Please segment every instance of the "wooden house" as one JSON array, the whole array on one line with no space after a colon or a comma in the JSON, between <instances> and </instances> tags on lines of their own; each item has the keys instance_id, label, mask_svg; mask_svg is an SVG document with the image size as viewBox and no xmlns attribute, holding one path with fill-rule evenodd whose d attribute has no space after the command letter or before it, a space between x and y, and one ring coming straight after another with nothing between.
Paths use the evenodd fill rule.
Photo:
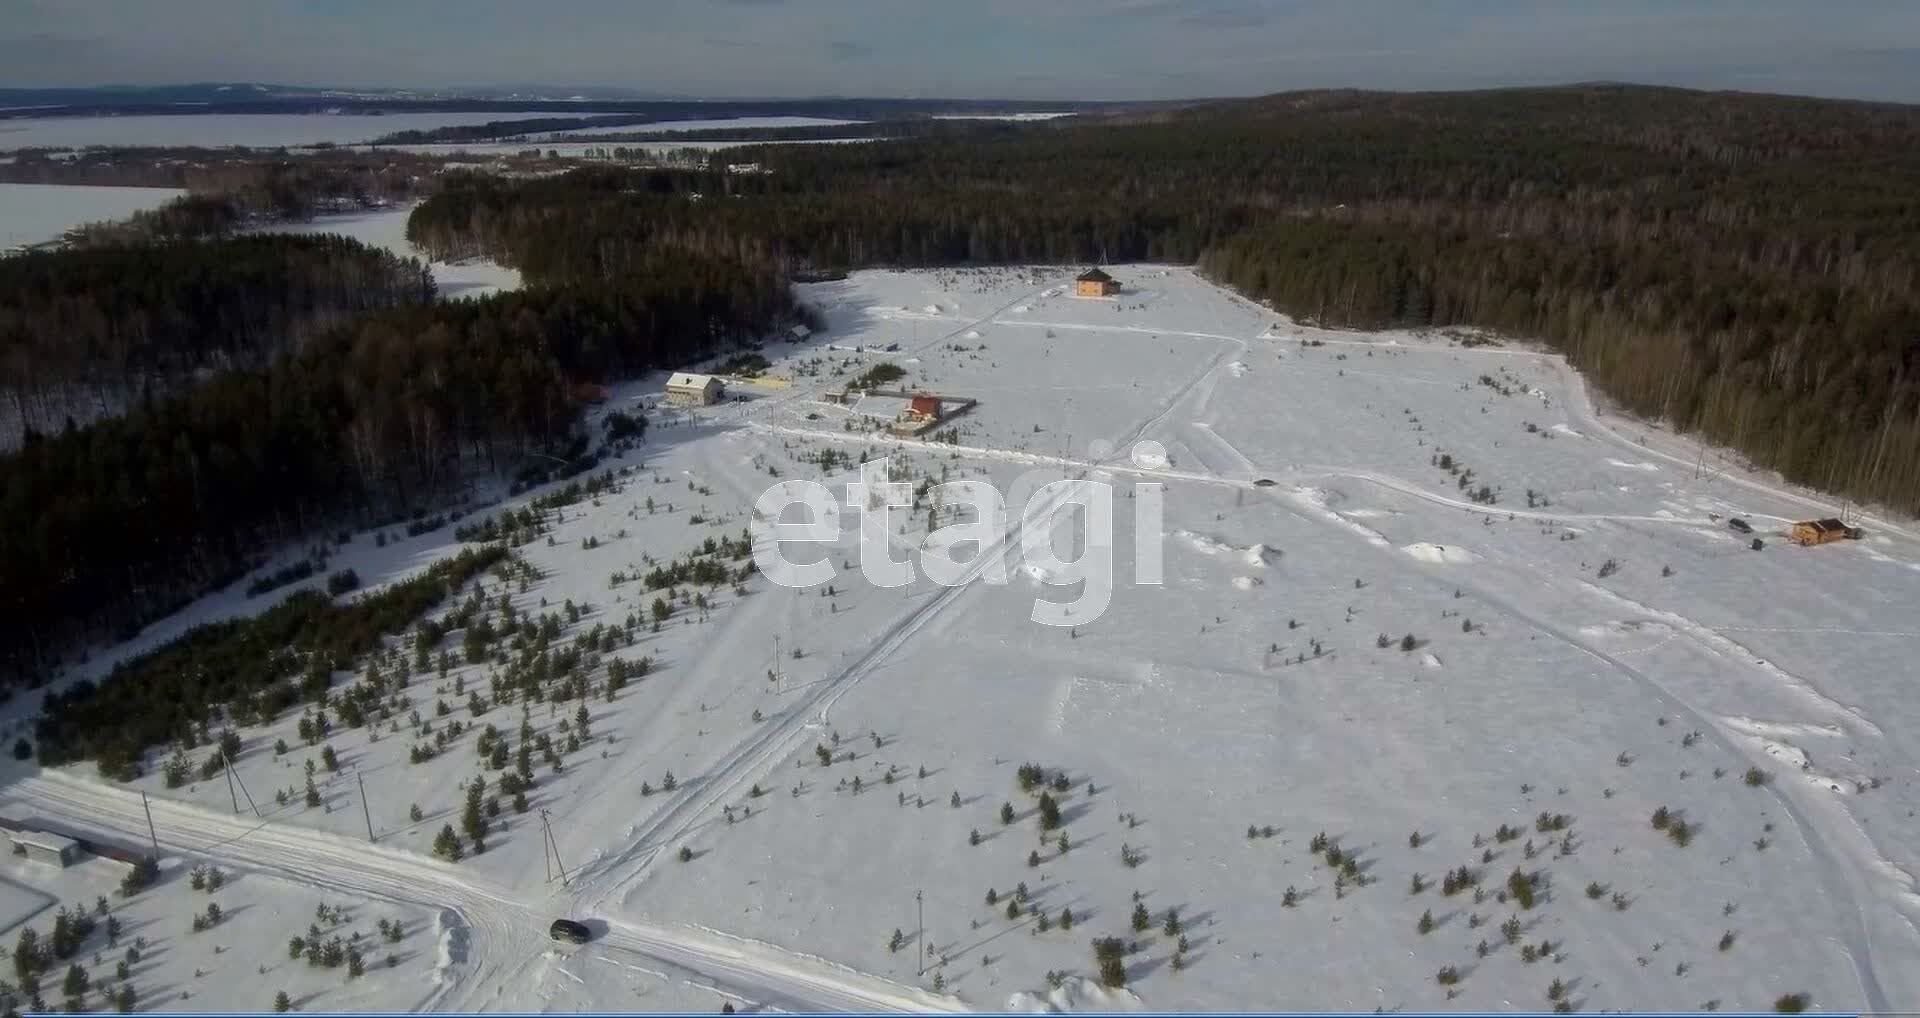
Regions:
<instances>
[{"instance_id":1,"label":"wooden house","mask_svg":"<svg viewBox=\"0 0 1920 1018\"><path fill-rule=\"evenodd\" d=\"M1824 519L1795 522L1790 528L1789 539L1795 543L1804 546L1813 546L1837 541L1858 539L1861 533L1857 528L1849 527L1838 519L1828 518Z\"/></svg>"},{"instance_id":2,"label":"wooden house","mask_svg":"<svg viewBox=\"0 0 1920 1018\"><path fill-rule=\"evenodd\" d=\"M1074 294L1078 297L1107 297L1118 293L1120 289L1119 282L1099 268L1095 266L1075 279Z\"/></svg>"}]
</instances>

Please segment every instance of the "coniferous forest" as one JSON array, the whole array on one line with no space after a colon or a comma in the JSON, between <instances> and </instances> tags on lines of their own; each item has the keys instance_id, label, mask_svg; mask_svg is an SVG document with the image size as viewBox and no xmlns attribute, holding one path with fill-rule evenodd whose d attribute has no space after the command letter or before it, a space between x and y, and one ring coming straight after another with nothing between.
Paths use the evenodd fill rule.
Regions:
<instances>
[{"instance_id":1,"label":"coniferous forest","mask_svg":"<svg viewBox=\"0 0 1920 1018\"><path fill-rule=\"evenodd\" d=\"M424 265L338 237L248 236L210 244L180 243L99 247L27 254L0 260L0 401L22 431L61 429L69 413L86 420L139 401L147 393L166 390L204 368L259 368L310 336L362 313L430 300L434 290Z\"/></svg>"},{"instance_id":2,"label":"coniferous forest","mask_svg":"<svg viewBox=\"0 0 1920 1018\"><path fill-rule=\"evenodd\" d=\"M426 304L420 267L340 239L246 238L145 247L86 249L0 261L0 319L12 323L1 335L36 385L50 373L75 384L100 379L133 393L123 410L80 425L30 433L0 466L0 610L10 621L0 639L0 672L29 680L72 641L121 636L200 593L239 579L270 548L423 509L459 493L464 470L519 470L526 455L571 456L578 413L573 386L685 363L724 341L762 337L791 315L791 297L770 266L652 248L591 284L539 285L477 301ZM164 370L201 371L203 379L161 395ZM276 267L259 276L250 272L255 255ZM145 278L100 270L111 263ZM254 292L264 277L276 296Z\"/></svg>"},{"instance_id":3,"label":"coniferous forest","mask_svg":"<svg viewBox=\"0 0 1920 1018\"><path fill-rule=\"evenodd\" d=\"M1920 107L1619 86L1429 94L1303 93L1144 114L1088 125L1038 126L956 138L726 150L707 173L599 170L522 183L473 178L449 187L414 213L413 239L443 257L483 252L532 270L586 274L606 269L607 248L661 242L776 261L787 269L1011 262L1183 261L1291 315L1336 327L1479 325L1555 346L1621 405L1732 447L1793 480L1912 512L1920 506ZM758 162L765 173L726 173L726 163Z\"/></svg>"},{"instance_id":4,"label":"coniferous forest","mask_svg":"<svg viewBox=\"0 0 1920 1018\"><path fill-rule=\"evenodd\" d=\"M453 173L412 216L409 237L436 259L486 255L521 270L528 289L475 302L423 304L411 270L341 247L202 241L190 254L114 246L47 257L78 259L51 277L45 261L0 265L0 349L27 352L5 379L110 380L128 392L123 413L37 435L0 463L0 609L11 622L0 645L0 670L31 677L60 642L113 635L249 568L267 547L444 500L469 469L515 470L523 453L565 451L576 436L572 386L684 363L729 340L758 337L795 314L785 282L798 272L868 266L1182 261L1291 315L1332 327L1479 325L1556 347L1619 404L1730 446L1795 480L1913 513L1920 499L1920 108L1632 87L1579 87L1450 94L1310 93L857 144L729 149L698 170L600 166L529 179ZM89 308L75 348L67 343L65 307ZM217 207L176 233L218 232ZM199 369L194 385L145 385ZM292 292L267 295L279 271Z\"/></svg>"}]
</instances>

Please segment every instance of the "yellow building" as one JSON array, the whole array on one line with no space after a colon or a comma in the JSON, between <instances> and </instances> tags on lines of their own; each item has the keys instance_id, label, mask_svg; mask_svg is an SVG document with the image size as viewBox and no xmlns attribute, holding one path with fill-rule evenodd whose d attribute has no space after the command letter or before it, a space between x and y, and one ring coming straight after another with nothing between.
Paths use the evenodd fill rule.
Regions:
<instances>
[{"instance_id":1,"label":"yellow building","mask_svg":"<svg viewBox=\"0 0 1920 1018\"><path fill-rule=\"evenodd\" d=\"M1818 520L1803 521L1794 523L1789 532L1790 540L1799 545L1808 546L1823 544L1835 541L1857 539L1861 535L1857 528L1848 527L1841 520L1829 518Z\"/></svg>"},{"instance_id":2,"label":"yellow building","mask_svg":"<svg viewBox=\"0 0 1920 1018\"><path fill-rule=\"evenodd\" d=\"M1077 297L1104 297L1118 294L1120 287L1119 282L1096 266L1076 278L1074 292Z\"/></svg>"}]
</instances>

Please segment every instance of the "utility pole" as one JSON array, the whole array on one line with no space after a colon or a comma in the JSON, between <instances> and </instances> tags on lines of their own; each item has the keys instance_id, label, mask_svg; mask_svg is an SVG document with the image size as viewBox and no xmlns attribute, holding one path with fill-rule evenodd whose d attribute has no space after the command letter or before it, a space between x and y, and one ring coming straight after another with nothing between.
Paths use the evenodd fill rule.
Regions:
<instances>
[{"instance_id":1,"label":"utility pole","mask_svg":"<svg viewBox=\"0 0 1920 1018\"><path fill-rule=\"evenodd\" d=\"M370 810L365 792L363 777L357 769L355 773L367 829L368 837L370 844L376 840L371 823Z\"/></svg>"},{"instance_id":2,"label":"utility pole","mask_svg":"<svg viewBox=\"0 0 1920 1018\"><path fill-rule=\"evenodd\" d=\"M233 811L237 816L238 810L237 794L234 786L233 773L233 763L222 751L222 769L226 774Z\"/></svg>"},{"instance_id":3,"label":"utility pole","mask_svg":"<svg viewBox=\"0 0 1920 1018\"><path fill-rule=\"evenodd\" d=\"M142 794L143 806L149 828L153 859L157 864L160 854L157 841L157 837L152 818L148 795L143 790Z\"/></svg>"},{"instance_id":4,"label":"utility pole","mask_svg":"<svg viewBox=\"0 0 1920 1018\"><path fill-rule=\"evenodd\" d=\"M915 940L919 962L919 975L924 976L926 965L925 961L929 948L925 941L924 932L924 913L923 892L916 888L917 931Z\"/></svg>"},{"instance_id":5,"label":"utility pole","mask_svg":"<svg viewBox=\"0 0 1920 1018\"><path fill-rule=\"evenodd\" d=\"M264 817L258 805L252 798L249 791L245 788L244 781L229 763L228 770L231 780L237 783L241 794L248 799L250 808L255 812L257 817Z\"/></svg>"},{"instance_id":6,"label":"utility pole","mask_svg":"<svg viewBox=\"0 0 1920 1018\"><path fill-rule=\"evenodd\" d=\"M774 636L775 651L774 649L774 657L770 671L776 684L776 695L780 694L782 685L780 675L781 653L781 638L777 632Z\"/></svg>"},{"instance_id":7,"label":"utility pole","mask_svg":"<svg viewBox=\"0 0 1920 1018\"><path fill-rule=\"evenodd\" d=\"M567 872L563 862L561 861L556 839L551 830L549 811L542 809L540 813L548 849L550 850L552 863L557 868L564 887L568 887ZM548 882L552 879L553 869L549 868Z\"/></svg>"}]
</instances>

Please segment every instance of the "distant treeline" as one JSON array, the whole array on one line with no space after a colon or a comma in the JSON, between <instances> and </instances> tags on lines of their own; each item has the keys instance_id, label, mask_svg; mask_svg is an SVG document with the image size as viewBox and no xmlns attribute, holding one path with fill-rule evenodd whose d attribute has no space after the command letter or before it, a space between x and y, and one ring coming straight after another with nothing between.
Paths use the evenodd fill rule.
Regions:
<instances>
[{"instance_id":1,"label":"distant treeline","mask_svg":"<svg viewBox=\"0 0 1920 1018\"><path fill-rule=\"evenodd\" d=\"M494 120L479 124L449 126L435 129L399 131L377 137L370 144L377 146L461 143L484 141L530 134L589 129L621 127L654 123L658 118L649 114L555 117Z\"/></svg>"},{"instance_id":2,"label":"distant treeline","mask_svg":"<svg viewBox=\"0 0 1920 1018\"><path fill-rule=\"evenodd\" d=\"M172 395L139 400L119 416L33 438L0 464L0 615L10 620L0 635L0 672L30 678L75 639L121 636L192 597L245 575L267 548L442 501L462 485L462 467L508 471L529 453L566 458L577 452L575 382L612 379L685 362L726 341L762 337L794 314L787 291L772 265L651 245L586 285L539 286L482 300L370 310L295 347L280 338L257 346L287 348L263 367L219 371ZM129 291L110 277L86 275L67 285L76 299L111 307L116 299L157 312L173 306L166 291ZM207 242L206 259L241 261L260 244L302 248L287 238ZM220 313L240 316L247 302L215 294ZM56 336L35 331L21 340L36 349ZM98 253L71 252L54 257L85 259ZM310 242L321 251L346 242Z\"/></svg>"},{"instance_id":3,"label":"distant treeline","mask_svg":"<svg viewBox=\"0 0 1920 1018\"><path fill-rule=\"evenodd\" d=\"M1011 136L1060 126L1051 121L1025 123L999 120L957 120L916 118L862 123L776 127L715 128L692 130L673 130L670 124L658 125L652 130L597 133L566 138L571 142L583 142L615 148L623 144L640 143L681 142L689 144L724 141L765 142L796 142L845 139L952 137L986 138ZM543 147L553 141L529 141L529 147Z\"/></svg>"},{"instance_id":4,"label":"distant treeline","mask_svg":"<svg viewBox=\"0 0 1920 1018\"><path fill-rule=\"evenodd\" d=\"M688 248L804 267L1159 260L1189 262L1285 312L1332 326L1484 324L1554 345L1622 404L1725 443L1798 481L1920 512L1920 200L1920 107L1601 86L1447 94L1306 93L1137 115L1126 122L864 144L737 148L714 154L705 172L595 170L518 184L462 178L414 212L412 239L440 257L484 253L527 267L587 277L627 238L663 238ZM726 174L726 163L758 162L766 173Z\"/></svg>"},{"instance_id":5,"label":"distant treeline","mask_svg":"<svg viewBox=\"0 0 1920 1018\"><path fill-rule=\"evenodd\" d=\"M212 244L188 242L92 248L28 254L0 259L0 400L22 430L55 431L76 408L92 407L81 421L135 403L210 368L259 368L309 337L360 313L431 300L434 288L424 264L338 237L250 236Z\"/></svg>"}]
</instances>

